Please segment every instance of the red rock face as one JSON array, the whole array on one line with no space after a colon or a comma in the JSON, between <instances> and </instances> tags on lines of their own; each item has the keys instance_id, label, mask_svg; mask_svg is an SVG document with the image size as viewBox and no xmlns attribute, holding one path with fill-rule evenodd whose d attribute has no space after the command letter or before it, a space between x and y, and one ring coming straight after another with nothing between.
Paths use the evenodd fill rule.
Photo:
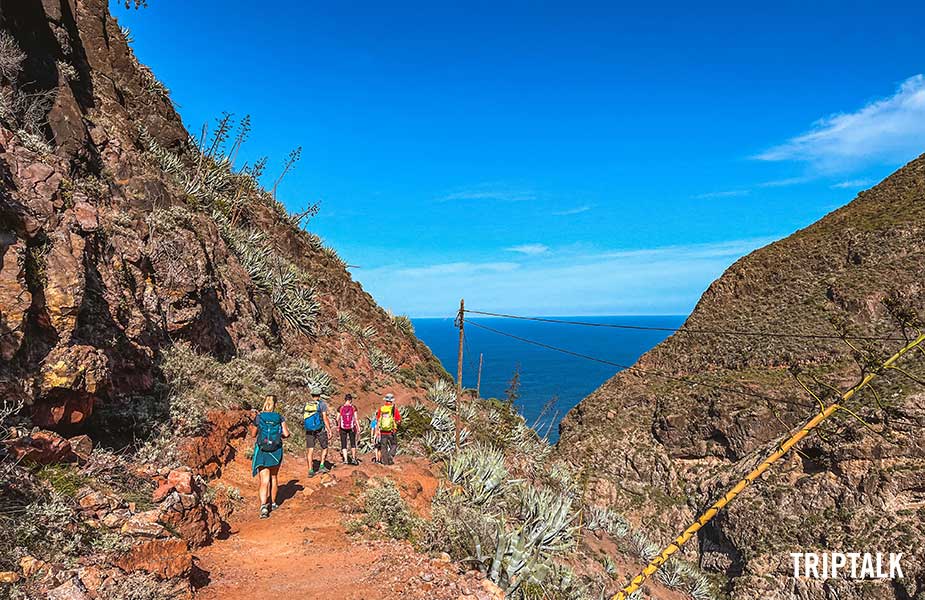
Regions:
<instances>
[{"instance_id":1,"label":"red rock face","mask_svg":"<svg viewBox=\"0 0 925 600\"><path fill-rule=\"evenodd\" d=\"M165 348L182 341L222 362L271 348L321 364L344 386L367 389L369 398L381 395L384 384L402 398L417 394L416 382L429 383L442 371L428 349L393 322L338 261L320 249L316 240L287 221L274 204L251 193L242 225L267 235L279 255L312 277L320 329L312 336L289 327L268 291L257 286L233 249L226 244L208 202L197 201L152 152L150 142L173 155L185 175L193 173L198 155L187 143L188 135L171 102L134 55L104 0L55 0L29 1L0 0L0 24L28 56L20 76L1 84L8 89L55 93L40 144L22 132L22 125L0 116L0 397L23 401L37 425L73 434L85 428L100 405L125 406L135 398L156 396L165 390L158 365ZM233 452L227 441L243 434L246 424L240 417L216 415L209 432L181 448L193 467L207 475L216 474ZM387 377L373 369L368 358L370 343L388 354L404 372ZM339 311L349 311L359 329L373 327L377 332L373 342L362 342L337 326Z\"/></svg>"},{"instance_id":2,"label":"red rock face","mask_svg":"<svg viewBox=\"0 0 925 600\"><path fill-rule=\"evenodd\" d=\"M231 444L232 440L244 437L251 422L251 416L245 411L212 411L207 415L210 424L208 432L204 435L185 440L181 446L180 451L185 463L195 469L204 476L210 477L218 475L223 467L233 456L234 449Z\"/></svg>"},{"instance_id":3,"label":"red rock face","mask_svg":"<svg viewBox=\"0 0 925 600\"><path fill-rule=\"evenodd\" d=\"M192 567L192 556L185 541L177 539L168 539L164 540L151 540L135 546L125 555L116 562L117 566L127 572L140 571L152 574L162 579L168 579L188 576Z\"/></svg>"}]
</instances>

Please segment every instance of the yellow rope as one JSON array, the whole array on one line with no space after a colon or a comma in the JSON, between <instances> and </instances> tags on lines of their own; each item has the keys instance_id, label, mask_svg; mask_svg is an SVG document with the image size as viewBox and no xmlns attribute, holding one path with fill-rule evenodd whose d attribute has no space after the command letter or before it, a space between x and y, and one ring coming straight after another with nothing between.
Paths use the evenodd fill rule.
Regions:
<instances>
[{"instance_id":1,"label":"yellow rope","mask_svg":"<svg viewBox=\"0 0 925 600\"><path fill-rule=\"evenodd\" d=\"M820 424L841 408L841 404L849 400L878 376L879 372L889 368L907 352L925 342L925 334L922 334L893 355L875 372L869 373L856 385L842 394L840 402L831 404L811 419L797 432L788 439L773 453L757 467L741 480L718 501L714 504L646 566L629 584L611 598L611 600L625 600L634 592L652 575L698 531L750 484L761 475Z\"/></svg>"}]
</instances>

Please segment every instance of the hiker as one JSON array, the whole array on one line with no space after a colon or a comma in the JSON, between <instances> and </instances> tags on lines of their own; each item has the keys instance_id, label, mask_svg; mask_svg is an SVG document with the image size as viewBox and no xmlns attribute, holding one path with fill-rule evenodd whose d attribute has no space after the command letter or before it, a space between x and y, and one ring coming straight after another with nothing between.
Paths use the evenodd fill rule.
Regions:
<instances>
[{"instance_id":1,"label":"hiker","mask_svg":"<svg viewBox=\"0 0 925 600\"><path fill-rule=\"evenodd\" d=\"M344 463L355 465L359 464L357 457L357 438L359 431L356 408L352 404L353 397L349 393L345 395L344 403L339 410L337 418L340 436L341 450ZM351 450L352 456L351 460L348 460L348 443Z\"/></svg>"},{"instance_id":2,"label":"hiker","mask_svg":"<svg viewBox=\"0 0 925 600\"><path fill-rule=\"evenodd\" d=\"M398 426L401 420L401 417L397 408L394 403L395 402L393 394L389 393L383 399L385 403L378 411L376 416L377 422L377 430L380 441L380 455L382 464L392 465L397 451L397 440L396 435Z\"/></svg>"},{"instance_id":3,"label":"hiker","mask_svg":"<svg viewBox=\"0 0 925 600\"><path fill-rule=\"evenodd\" d=\"M259 475L260 518L269 518L271 510L277 510L278 474L283 454L282 440L289 437L290 433L284 417L276 411L276 398L272 395L266 395L261 412L255 416L253 425L256 430L256 441L253 455L252 470L253 477Z\"/></svg>"},{"instance_id":4,"label":"hiker","mask_svg":"<svg viewBox=\"0 0 925 600\"><path fill-rule=\"evenodd\" d=\"M333 431L327 412L328 408L326 403L322 399L321 388L316 386L311 388L311 398L305 405L303 413L303 423L305 431L308 467L309 469L308 476L313 477L319 471L328 471L329 468L326 463L328 445L329 441L328 431ZM316 443L321 447L320 465L318 471L314 467L313 456Z\"/></svg>"},{"instance_id":5,"label":"hiker","mask_svg":"<svg viewBox=\"0 0 925 600\"><path fill-rule=\"evenodd\" d=\"M377 426L378 420L374 415L370 422L370 440L374 453L373 463L381 463L380 441L381 442Z\"/></svg>"}]
</instances>

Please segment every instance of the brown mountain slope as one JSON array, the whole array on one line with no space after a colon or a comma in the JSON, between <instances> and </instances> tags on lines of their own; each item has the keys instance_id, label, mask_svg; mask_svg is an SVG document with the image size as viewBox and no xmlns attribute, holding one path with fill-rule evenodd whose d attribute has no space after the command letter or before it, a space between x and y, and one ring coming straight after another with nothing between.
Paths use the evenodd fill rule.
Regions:
<instances>
[{"instance_id":1,"label":"brown mountain slope","mask_svg":"<svg viewBox=\"0 0 925 600\"><path fill-rule=\"evenodd\" d=\"M823 383L842 389L857 380L859 370L849 347L843 341L677 333L640 359L635 367L612 378L570 412L562 425L559 450L584 472L590 491L660 533L662 542L683 530L694 515L714 501L734 477L743 475L758 455L767 453L781 435L813 414L815 401L798 385L796 376L820 396L829 393ZM742 496L701 533L688 552L699 557L704 567L730 576L732 598L912 598L925 591L920 532L925 528L925 388L895 373L878 385L879 399L867 392L854 404L873 432L845 414L826 426ZM858 198L811 226L739 260L706 291L685 326L692 329L832 334L841 329L855 335L897 334L897 313L925 315L925 157L919 157ZM791 550L902 552L905 579L892 583L793 580ZM885 358L902 343L894 341L855 342L864 356ZM775 401L653 376L653 371L770 396ZM908 365L920 374L925 363L920 353Z\"/></svg>"},{"instance_id":2,"label":"brown mountain slope","mask_svg":"<svg viewBox=\"0 0 925 600\"><path fill-rule=\"evenodd\" d=\"M207 137L203 153L191 143L165 89L147 68L139 64L103 0L0 1L3 31L0 118L0 395L30 405L36 425L78 430L97 407L131 401L133 397L155 393L163 377L159 364L163 350L185 340L198 352L222 361L263 351L316 364L347 391L359 392L367 404L389 385L410 396L419 381L431 380L443 370L402 320L393 320L350 276L341 260L315 236L299 229L270 194L259 189L247 172L231 169L224 155L233 153L231 139L212 148Z\"/></svg>"}]
</instances>

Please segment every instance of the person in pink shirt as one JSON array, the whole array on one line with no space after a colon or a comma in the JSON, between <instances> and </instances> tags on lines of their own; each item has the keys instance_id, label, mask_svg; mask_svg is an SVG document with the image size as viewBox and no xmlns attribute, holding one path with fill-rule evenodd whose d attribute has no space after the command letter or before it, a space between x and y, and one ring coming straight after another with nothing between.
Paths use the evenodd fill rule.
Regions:
<instances>
[{"instance_id":1,"label":"person in pink shirt","mask_svg":"<svg viewBox=\"0 0 925 600\"><path fill-rule=\"evenodd\" d=\"M359 428L356 409L352 403L353 397L349 393L345 395L344 403L339 410L337 420L340 435L341 451L344 463L355 465L359 464L357 457L357 451L356 440L359 433ZM351 451L351 457L348 461L348 446Z\"/></svg>"}]
</instances>

